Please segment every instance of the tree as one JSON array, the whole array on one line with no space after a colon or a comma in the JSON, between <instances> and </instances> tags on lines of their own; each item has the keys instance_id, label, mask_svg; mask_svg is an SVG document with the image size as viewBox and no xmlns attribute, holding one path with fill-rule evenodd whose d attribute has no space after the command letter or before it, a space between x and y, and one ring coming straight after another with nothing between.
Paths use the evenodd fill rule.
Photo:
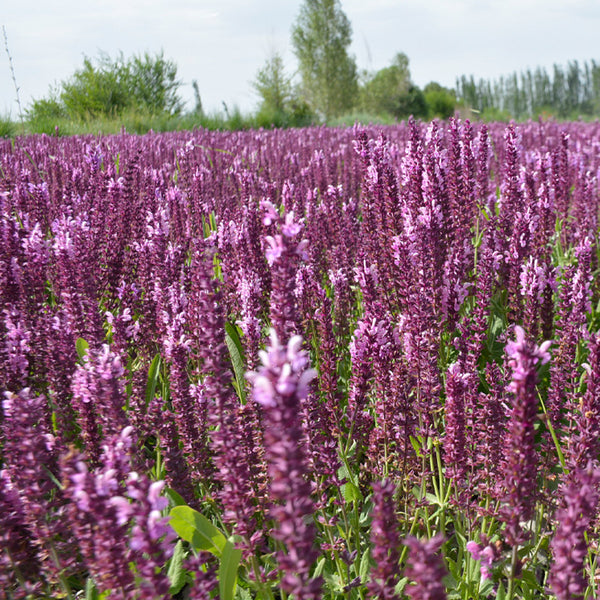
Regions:
<instances>
[{"instance_id":1,"label":"tree","mask_svg":"<svg viewBox=\"0 0 600 600\"><path fill-rule=\"evenodd\" d=\"M305 0L301 8L300 13L292 31L292 40L295 54L299 62L299 70L301 78L301 91L310 107L326 119L339 115L353 108L356 103L358 90L356 62L348 53L352 35L350 21L342 10L339 0Z\"/></svg>"},{"instance_id":2,"label":"tree","mask_svg":"<svg viewBox=\"0 0 600 600\"><path fill-rule=\"evenodd\" d=\"M259 70L253 83L253 87L262 99L260 110L262 112L277 113L284 113L292 96L292 88L290 79L286 76L282 56L277 52L273 52L268 58L264 66Z\"/></svg>"},{"instance_id":3,"label":"tree","mask_svg":"<svg viewBox=\"0 0 600 600\"><path fill-rule=\"evenodd\" d=\"M453 91L446 88L435 82L430 82L425 87L423 91L430 116L446 119L454 115L456 103L456 97Z\"/></svg>"},{"instance_id":4,"label":"tree","mask_svg":"<svg viewBox=\"0 0 600 600\"><path fill-rule=\"evenodd\" d=\"M427 115L427 107L423 93L420 89L411 82L408 57L403 53L398 53L394 58L391 65L382 69L371 75L367 75L366 80L361 90L361 107L369 113L377 115L387 114L399 119L412 115L416 117L423 117Z\"/></svg>"}]
</instances>

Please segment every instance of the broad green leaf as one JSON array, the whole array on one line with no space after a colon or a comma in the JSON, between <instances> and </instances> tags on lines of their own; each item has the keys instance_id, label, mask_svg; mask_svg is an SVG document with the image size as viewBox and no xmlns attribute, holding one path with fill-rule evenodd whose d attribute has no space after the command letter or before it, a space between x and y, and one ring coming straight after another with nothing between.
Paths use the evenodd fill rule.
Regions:
<instances>
[{"instance_id":1,"label":"broad green leaf","mask_svg":"<svg viewBox=\"0 0 600 600\"><path fill-rule=\"evenodd\" d=\"M344 498L346 502L360 502L363 498L359 488L351 482L349 481L342 485L342 491Z\"/></svg>"},{"instance_id":2,"label":"broad green leaf","mask_svg":"<svg viewBox=\"0 0 600 600\"><path fill-rule=\"evenodd\" d=\"M403 577L403 578L399 580L394 589L397 596L402 597L402 592L409 582L409 581L407 577Z\"/></svg>"},{"instance_id":3,"label":"broad green leaf","mask_svg":"<svg viewBox=\"0 0 600 600\"><path fill-rule=\"evenodd\" d=\"M146 402L147 407L154 398L156 390L159 375L160 371L161 359L160 354L157 353L153 359L149 368L147 382L145 398Z\"/></svg>"},{"instance_id":4,"label":"broad green leaf","mask_svg":"<svg viewBox=\"0 0 600 600\"><path fill-rule=\"evenodd\" d=\"M195 550L203 550L208 551L219 557L221 556L225 547L227 540L222 532L202 514L188 506L177 506L170 510L170 524L175 531L181 538L190 543Z\"/></svg>"},{"instance_id":5,"label":"broad green leaf","mask_svg":"<svg viewBox=\"0 0 600 600\"><path fill-rule=\"evenodd\" d=\"M168 570L168 575L171 586L169 592L172 595L177 594L183 587L186 581L186 571L183 565L183 563L185 556L185 552L183 544L181 540L178 540L174 550L173 556L171 557Z\"/></svg>"},{"instance_id":6,"label":"broad green leaf","mask_svg":"<svg viewBox=\"0 0 600 600\"><path fill-rule=\"evenodd\" d=\"M228 539L223 549L218 574L220 600L233 600L237 584L238 569L242 554L241 550L234 547L232 541Z\"/></svg>"},{"instance_id":7,"label":"broad green leaf","mask_svg":"<svg viewBox=\"0 0 600 600\"><path fill-rule=\"evenodd\" d=\"M225 322L226 336L226 342L230 355L235 377L236 385L236 389L239 398L242 404L246 404L245 373L245 365L243 349L237 327L229 322Z\"/></svg>"},{"instance_id":8,"label":"broad green leaf","mask_svg":"<svg viewBox=\"0 0 600 600\"><path fill-rule=\"evenodd\" d=\"M88 352L89 348L89 343L85 339L80 337L76 341L76 350L78 355L81 360L84 360Z\"/></svg>"},{"instance_id":9,"label":"broad green leaf","mask_svg":"<svg viewBox=\"0 0 600 600\"><path fill-rule=\"evenodd\" d=\"M427 492L425 495L426 500L432 505L441 506L439 507L444 507L445 505L444 501L439 499L437 495Z\"/></svg>"},{"instance_id":10,"label":"broad green leaf","mask_svg":"<svg viewBox=\"0 0 600 600\"><path fill-rule=\"evenodd\" d=\"M409 436L409 439L417 457L422 457L422 450L423 440L419 437Z\"/></svg>"}]
</instances>

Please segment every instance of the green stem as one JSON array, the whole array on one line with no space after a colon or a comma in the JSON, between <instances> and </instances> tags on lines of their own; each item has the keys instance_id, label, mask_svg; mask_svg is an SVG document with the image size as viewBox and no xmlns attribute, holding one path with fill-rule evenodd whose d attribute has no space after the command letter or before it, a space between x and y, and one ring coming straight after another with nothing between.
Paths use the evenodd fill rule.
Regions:
<instances>
[{"instance_id":1,"label":"green stem","mask_svg":"<svg viewBox=\"0 0 600 600\"><path fill-rule=\"evenodd\" d=\"M511 569L509 577L509 584L507 594L507 600L512 600L514 595L515 590L516 574L518 562L518 547L516 544L512 549L511 565Z\"/></svg>"},{"instance_id":2,"label":"green stem","mask_svg":"<svg viewBox=\"0 0 600 600\"><path fill-rule=\"evenodd\" d=\"M272 590L268 585L264 584L262 580L262 576L259 563L256 556L253 553L251 562L252 568L259 593L259 597L264 600L266 598L269 600L274 600L274 596Z\"/></svg>"}]
</instances>

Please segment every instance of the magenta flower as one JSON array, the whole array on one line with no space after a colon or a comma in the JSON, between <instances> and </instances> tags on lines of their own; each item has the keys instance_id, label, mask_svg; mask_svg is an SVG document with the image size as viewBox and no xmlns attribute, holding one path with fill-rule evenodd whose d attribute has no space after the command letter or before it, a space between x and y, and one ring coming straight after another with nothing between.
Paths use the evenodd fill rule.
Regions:
<instances>
[{"instance_id":1,"label":"magenta flower","mask_svg":"<svg viewBox=\"0 0 600 600\"><path fill-rule=\"evenodd\" d=\"M537 367L549 361L550 357L547 351L552 342L547 341L538 346L527 340L523 328L515 326L515 340L506 344L506 351L509 366L512 370L512 379L508 388L514 395L513 405L510 411L505 449L505 461L503 467L506 505L503 510L503 515L507 528L507 542L512 545L519 543L524 538L520 523L531 519L537 495L533 491L536 487L538 457L535 446L535 434L534 427L538 406L536 391L537 377Z\"/></svg>"},{"instance_id":2,"label":"magenta flower","mask_svg":"<svg viewBox=\"0 0 600 600\"><path fill-rule=\"evenodd\" d=\"M442 579L448 574L442 558L439 553L443 540L440 534L429 540L422 541L414 537L409 537L404 540L404 544L408 546L410 550L407 568L405 570L405 574L412 582L404 590L411 600L446 600L445 586Z\"/></svg>"},{"instance_id":3,"label":"magenta flower","mask_svg":"<svg viewBox=\"0 0 600 600\"><path fill-rule=\"evenodd\" d=\"M270 480L269 490L272 502L271 515L276 523L273 537L285 545L285 550L277 553L279 568L282 574L281 588L299 599L312 599L320 597L321 579L310 579L310 569L319 554L314 546L316 531L313 521L314 505L311 496L311 486L307 479L308 463L305 453L306 438L302 424L302 404L308 396L310 382L317 373L309 367L308 354L302 350L302 337L293 336L285 346L280 342L276 332L272 329L270 347L260 353L262 365L257 372L250 372L245 375L252 385L254 401L264 407L264 442Z\"/></svg>"}]
</instances>

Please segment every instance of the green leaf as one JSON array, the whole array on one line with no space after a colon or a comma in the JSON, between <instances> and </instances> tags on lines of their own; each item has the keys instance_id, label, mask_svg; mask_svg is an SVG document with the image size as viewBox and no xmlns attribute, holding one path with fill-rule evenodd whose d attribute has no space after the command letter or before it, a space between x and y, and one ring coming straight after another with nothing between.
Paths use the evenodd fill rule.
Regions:
<instances>
[{"instance_id":1,"label":"green leaf","mask_svg":"<svg viewBox=\"0 0 600 600\"><path fill-rule=\"evenodd\" d=\"M171 488L165 488L164 495L169 499L170 503L173 507L178 506L185 506L186 502L184 498L177 492Z\"/></svg>"},{"instance_id":2,"label":"green leaf","mask_svg":"<svg viewBox=\"0 0 600 600\"><path fill-rule=\"evenodd\" d=\"M442 507L446 506L446 505L443 500L441 500L434 494L427 492L425 495L426 500L432 505L434 505Z\"/></svg>"},{"instance_id":3,"label":"green leaf","mask_svg":"<svg viewBox=\"0 0 600 600\"><path fill-rule=\"evenodd\" d=\"M157 353L153 359L149 368L147 381L145 398L146 402L147 407L154 398L156 390L159 375L160 371L161 359L160 354Z\"/></svg>"},{"instance_id":4,"label":"green leaf","mask_svg":"<svg viewBox=\"0 0 600 600\"><path fill-rule=\"evenodd\" d=\"M326 563L326 557L322 556L321 556L317 562L313 574L313 578L315 578L320 577L323 572L324 567Z\"/></svg>"},{"instance_id":5,"label":"green leaf","mask_svg":"<svg viewBox=\"0 0 600 600\"><path fill-rule=\"evenodd\" d=\"M359 488L354 484L349 481L342 485L342 493L346 502L360 502L363 498Z\"/></svg>"},{"instance_id":6,"label":"green leaf","mask_svg":"<svg viewBox=\"0 0 600 600\"><path fill-rule=\"evenodd\" d=\"M498 588L496 596L496 600L504 600L506 596L506 591L501 581L498 586Z\"/></svg>"},{"instance_id":7,"label":"green leaf","mask_svg":"<svg viewBox=\"0 0 600 600\"><path fill-rule=\"evenodd\" d=\"M171 557L168 570L168 575L171 586L169 592L172 595L177 594L186 583L186 571L184 568L183 563L185 556L185 552L183 544L181 540L178 540L174 550L173 556Z\"/></svg>"},{"instance_id":8,"label":"green leaf","mask_svg":"<svg viewBox=\"0 0 600 600\"><path fill-rule=\"evenodd\" d=\"M80 359L83 360L86 358L89 348L89 344L85 339L80 337L76 341L76 351Z\"/></svg>"},{"instance_id":9,"label":"green leaf","mask_svg":"<svg viewBox=\"0 0 600 600\"><path fill-rule=\"evenodd\" d=\"M422 457L422 444L423 440L419 437L409 436L409 439L417 457Z\"/></svg>"},{"instance_id":10,"label":"green leaf","mask_svg":"<svg viewBox=\"0 0 600 600\"><path fill-rule=\"evenodd\" d=\"M98 591L92 578L88 577L85 588L85 600L99 600L99 596Z\"/></svg>"},{"instance_id":11,"label":"green leaf","mask_svg":"<svg viewBox=\"0 0 600 600\"><path fill-rule=\"evenodd\" d=\"M226 342L232 362L235 378L235 389L242 404L246 404L245 373L245 363L243 349L238 330L236 326L228 322L225 323L226 335Z\"/></svg>"},{"instance_id":12,"label":"green leaf","mask_svg":"<svg viewBox=\"0 0 600 600\"><path fill-rule=\"evenodd\" d=\"M218 573L219 585L219 594L221 600L233 600L237 583L238 569L242 554L241 550L234 547L232 541L228 539L223 549Z\"/></svg>"},{"instance_id":13,"label":"green leaf","mask_svg":"<svg viewBox=\"0 0 600 600\"><path fill-rule=\"evenodd\" d=\"M212 231L217 231L218 228L217 227L215 215L214 211L211 211L209 215L209 220L210 226Z\"/></svg>"},{"instance_id":14,"label":"green leaf","mask_svg":"<svg viewBox=\"0 0 600 600\"><path fill-rule=\"evenodd\" d=\"M170 510L170 524L175 531L181 538L190 543L195 550L202 550L212 552L216 557L221 557L227 541L225 535L202 514L188 506L177 506Z\"/></svg>"},{"instance_id":15,"label":"green leaf","mask_svg":"<svg viewBox=\"0 0 600 600\"><path fill-rule=\"evenodd\" d=\"M368 550L363 552L360 563L359 572L359 576L362 583L366 583L370 569L370 554Z\"/></svg>"}]
</instances>

